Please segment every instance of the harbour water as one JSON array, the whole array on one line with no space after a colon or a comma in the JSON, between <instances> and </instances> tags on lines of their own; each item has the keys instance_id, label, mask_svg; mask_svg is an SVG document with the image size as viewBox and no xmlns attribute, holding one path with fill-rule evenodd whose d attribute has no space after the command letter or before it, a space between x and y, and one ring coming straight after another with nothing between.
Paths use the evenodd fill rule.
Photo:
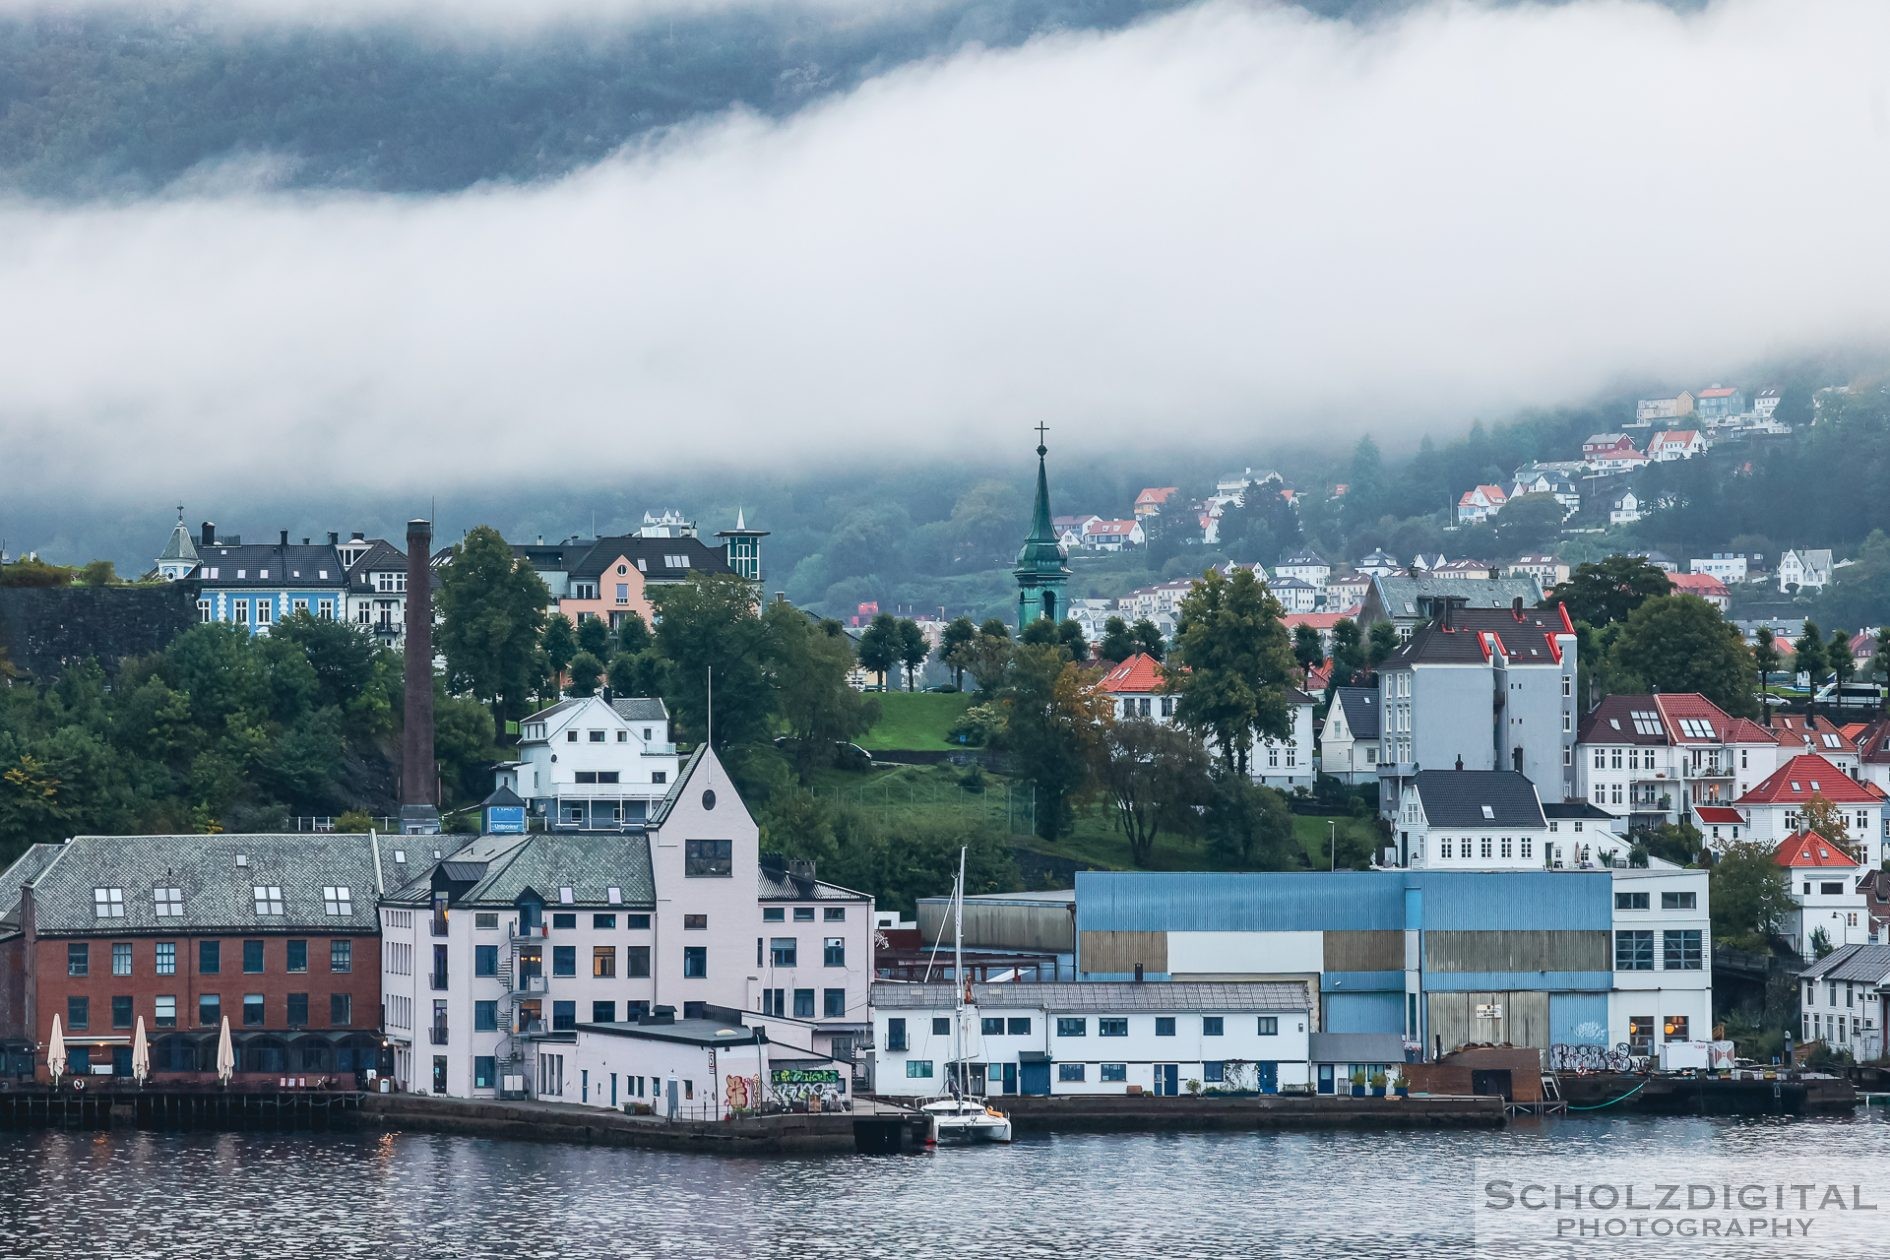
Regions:
<instances>
[{"instance_id":1,"label":"harbour water","mask_svg":"<svg viewBox=\"0 0 1890 1260\"><path fill-rule=\"evenodd\" d=\"M0 1255L13 1256L375 1257L390 1260L550 1257L1108 1257L1112 1260L1205 1256L1426 1257L1473 1255L1474 1160L1539 1155L1661 1160L1682 1177L1691 1162L1729 1155L1755 1168L1812 1155L1835 1176L1890 1179L1890 1122L1862 1113L1842 1119L1583 1118L1522 1123L1500 1132L1061 1135L1022 1139L1008 1148L951 1149L919 1156L744 1160L402 1133L323 1135L44 1131L0 1134ZM1723 1255L1804 1255L1803 1244L1749 1243Z\"/></svg>"}]
</instances>

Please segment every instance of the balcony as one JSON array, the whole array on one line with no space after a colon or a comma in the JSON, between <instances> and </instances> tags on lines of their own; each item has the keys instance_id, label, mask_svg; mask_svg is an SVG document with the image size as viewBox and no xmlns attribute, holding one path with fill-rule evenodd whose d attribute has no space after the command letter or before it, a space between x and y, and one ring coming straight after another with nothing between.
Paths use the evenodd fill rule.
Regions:
<instances>
[{"instance_id":1,"label":"balcony","mask_svg":"<svg viewBox=\"0 0 1890 1260\"><path fill-rule=\"evenodd\" d=\"M444 971L431 973L429 977L429 988L434 991L444 991L448 989L448 974Z\"/></svg>"},{"instance_id":2,"label":"balcony","mask_svg":"<svg viewBox=\"0 0 1890 1260\"><path fill-rule=\"evenodd\" d=\"M510 925L508 936L511 940L529 939L534 940L545 939L548 935L548 926L543 923L528 927L522 926L515 921Z\"/></svg>"},{"instance_id":3,"label":"balcony","mask_svg":"<svg viewBox=\"0 0 1890 1260\"><path fill-rule=\"evenodd\" d=\"M449 934L448 919L445 914L436 914L429 917L430 935L439 938L446 938Z\"/></svg>"},{"instance_id":4,"label":"balcony","mask_svg":"<svg viewBox=\"0 0 1890 1260\"><path fill-rule=\"evenodd\" d=\"M513 982L510 988L511 993L523 995L541 995L547 992L547 983L544 974L535 972L526 972L518 976Z\"/></svg>"},{"instance_id":5,"label":"balcony","mask_svg":"<svg viewBox=\"0 0 1890 1260\"><path fill-rule=\"evenodd\" d=\"M436 1023L429 1028L428 1032L429 1044L436 1046L444 1046L448 1044L448 1030L446 1025L442 1023Z\"/></svg>"}]
</instances>

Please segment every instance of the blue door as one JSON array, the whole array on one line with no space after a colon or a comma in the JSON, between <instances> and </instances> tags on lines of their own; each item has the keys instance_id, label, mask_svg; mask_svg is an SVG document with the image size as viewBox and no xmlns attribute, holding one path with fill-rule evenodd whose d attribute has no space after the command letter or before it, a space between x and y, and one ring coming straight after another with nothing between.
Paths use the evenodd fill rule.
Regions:
<instances>
[{"instance_id":1,"label":"blue door","mask_svg":"<svg viewBox=\"0 0 1890 1260\"><path fill-rule=\"evenodd\" d=\"M1278 1062L1266 1061L1257 1063L1258 1089L1265 1094L1278 1094Z\"/></svg>"},{"instance_id":2,"label":"blue door","mask_svg":"<svg viewBox=\"0 0 1890 1260\"><path fill-rule=\"evenodd\" d=\"M1155 1064L1154 1069L1154 1093L1159 1096L1176 1096L1179 1092L1179 1064Z\"/></svg>"},{"instance_id":3,"label":"blue door","mask_svg":"<svg viewBox=\"0 0 1890 1260\"><path fill-rule=\"evenodd\" d=\"M610 1104L612 1108L618 1107L618 1075L614 1072L610 1074Z\"/></svg>"},{"instance_id":4,"label":"blue door","mask_svg":"<svg viewBox=\"0 0 1890 1260\"><path fill-rule=\"evenodd\" d=\"M588 1069L581 1070L581 1101L588 1103Z\"/></svg>"},{"instance_id":5,"label":"blue door","mask_svg":"<svg viewBox=\"0 0 1890 1260\"><path fill-rule=\"evenodd\" d=\"M1017 1063L1003 1063L1001 1070L1001 1084L1002 1092L1009 1094L1014 1094L1018 1092L1018 1072ZM1047 1063L1046 1065L1046 1094L1047 1092Z\"/></svg>"},{"instance_id":6,"label":"blue door","mask_svg":"<svg viewBox=\"0 0 1890 1260\"><path fill-rule=\"evenodd\" d=\"M1330 1095L1335 1093L1335 1085L1334 1066L1330 1064L1322 1064L1318 1066L1317 1093L1324 1095Z\"/></svg>"},{"instance_id":7,"label":"blue door","mask_svg":"<svg viewBox=\"0 0 1890 1260\"><path fill-rule=\"evenodd\" d=\"M1016 1080L1019 1092L1028 1096L1048 1096L1050 1092L1050 1064L1046 1061L1039 1062L1026 1062L1016 1069ZM1007 1065L1006 1070L1007 1080L1013 1065Z\"/></svg>"},{"instance_id":8,"label":"blue door","mask_svg":"<svg viewBox=\"0 0 1890 1260\"><path fill-rule=\"evenodd\" d=\"M132 1073L132 1048L128 1046L117 1046L112 1048L113 1075L120 1077L130 1077Z\"/></svg>"}]
</instances>

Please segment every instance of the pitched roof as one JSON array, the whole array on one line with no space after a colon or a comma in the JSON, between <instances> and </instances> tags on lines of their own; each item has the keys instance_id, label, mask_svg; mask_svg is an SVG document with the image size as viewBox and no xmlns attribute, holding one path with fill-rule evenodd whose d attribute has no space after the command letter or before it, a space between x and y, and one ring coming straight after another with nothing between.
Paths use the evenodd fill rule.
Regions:
<instances>
[{"instance_id":1,"label":"pitched roof","mask_svg":"<svg viewBox=\"0 0 1890 1260\"><path fill-rule=\"evenodd\" d=\"M1249 982L1208 982L1174 981L1152 984L1094 982L973 984L973 1004L998 1008L1029 1008L1068 1012L1193 1011L1239 1013L1254 1011L1306 1011L1311 1003L1305 983L1273 981ZM875 1008L916 1010L945 1009L955 1006L959 987L950 983L916 983L876 982L871 987L870 1002Z\"/></svg>"},{"instance_id":2,"label":"pitched roof","mask_svg":"<svg viewBox=\"0 0 1890 1260\"><path fill-rule=\"evenodd\" d=\"M169 562L196 561L198 556L190 531L181 518L173 529L162 553L158 558L159 563Z\"/></svg>"},{"instance_id":3,"label":"pitched roof","mask_svg":"<svg viewBox=\"0 0 1890 1260\"><path fill-rule=\"evenodd\" d=\"M1541 829L1547 827L1535 787L1527 777L1516 771L1450 770L1420 770L1413 778L1426 818L1431 826L1460 827L1502 826Z\"/></svg>"},{"instance_id":4,"label":"pitched roof","mask_svg":"<svg viewBox=\"0 0 1890 1260\"><path fill-rule=\"evenodd\" d=\"M1085 535L1127 535L1139 526L1136 521L1120 519L1110 520L1096 518L1087 522L1084 527Z\"/></svg>"},{"instance_id":5,"label":"pitched roof","mask_svg":"<svg viewBox=\"0 0 1890 1260\"><path fill-rule=\"evenodd\" d=\"M1890 976L1890 944L1868 944L1860 943L1840 947L1825 957L1814 962L1800 973L1802 977L1822 979L1830 981L1859 981L1870 984L1880 983Z\"/></svg>"},{"instance_id":6,"label":"pitched roof","mask_svg":"<svg viewBox=\"0 0 1890 1260\"><path fill-rule=\"evenodd\" d=\"M600 538L568 570L573 580L597 580L603 578L607 569L622 558L641 572L647 581L668 582L685 580L694 573L720 574L732 572L724 550L692 537L668 538L631 535ZM682 564L671 563L679 558Z\"/></svg>"},{"instance_id":7,"label":"pitched roof","mask_svg":"<svg viewBox=\"0 0 1890 1260\"><path fill-rule=\"evenodd\" d=\"M1882 799L1824 758L1815 754L1802 754L1792 758L1735 803L1742 805L1794 803L1808 802L1815 794L1834 804L1878 804Z\"/></svg>"},{"instance_id":8,"label":"pitched roof","mask_svg":"<svg viewBox=\"0 0 1890 1260\"><path fill-rule=\"evenodd\" d=\"M1868 725L1852 739L1853 746L1857 749L1864 763L1873 765L1890 764L1890 719L1880 719Z\"/></svg>"},{"instance_id":9,"label":"pitched roof","mask_svg":"<svg viewBox=\"0 0 1890 1260\"><path fill-rule=\"evenodd\" d=\"M1697 398L1723 398L1732 396L1738 391L1732 387L1714 387L1699 391Z\"/></svg>"},{"instance_id":10,"label":"pitched roof","mask_svg":"<svg viewBox=\"0 0 1890 1260\"><path fill-rule=\"evenodd\" d=\"M1584 743L1662 746L1729 743L1738 722L1699 693L1664 693L1651 695L1618 695L1606 697L1583 722L1579 740Z\"/></svg>"},{"instance_id":11,"label":"pitched roof","mask_svg":"<svg viewBox=\"0 0 1890 1260\"><path fill-rule=\"evenodd\" d=\"M32 883L38 931L49 935L228 929L250 931L378 931L376 902L385 886L383 872L392 873L391 851L435 844L446 838L297 833L72 837ZM182 897L180 914L158 916L155 889L177 889ZM123 914L97 915L98 889L117 889ZM280 913L258 913L258 887L280 890ZM347 912L330 915L326 888L348 889ZM274 898L263 898L265 908L276 904Z\"/></svg>"},{"instance_id":12,"label":"pitched roof","mask_svg":"<svg viewBox=\"0 0 1890 1260\"><path fill-rule=\"evenodd\" d=\"M1177 492L1178 487L1148 487L1139 492L1135 501L1137 505L1150 504L1156 505L1165 504L1168 498Z\"/></svg>"},{"instance_id":13,"label":"pitched roof","mask_svg":"<svg viewBox=\"0 0 1890 1260\"><path fill-rule=\"evenodd\" d=\"M1772 739L1782 747L1812 750L1824 755L1847 754L1855 751L1855 743L1827 718L1814 714L1775 713L1773 717Z\"/></svg>"},{"instance_id":14,"label":"pitched roof","mask_svg":"<svg viewBox=\"0 0 1890 1260\"><path fill-rule=\"evenodd\" d=\"M1522 598L1526 607L1540 603L1542 592L1537 580L1526 575L1474 581L1426 575L1385 574L1372 577L1372 589L1386 616L1393 618L1416 618L1425 615L1421 600L1441 596L1450 596L1467 599L1469 608L1508 609L1516 598Z\"/></svg>"},{"instance_id":15,"label":"pitched roof","mask_svg":"<svg viewBox=\"0 0 1890 1260\"><path fill-rule=\"evenodd\" d=\"M627 721L635 722L650 721L668 721L669 715L665 702L658 697L621 697L612 699L611 704L614 710Z\"/></svg>"},{"instance_id":16,"label":"pitched roof","mask_svg":"<svg viewBox=\"0 0 1890 1260\"><path fill-rule=\"evenodd\" d=\"M1524 607L1519 613L1510 608L1460 608L1452 611L1450 629L1433 622L1421 626L1386 660L1389 667L1420 664L1485 662L1500 653L1510 665L1543 665L1561 662L1561 650L1556 636L1574 634L1563 605L1546 608ZM1460 580L1445 579L1451 586L1474 585Z\"/></svg>"},{"instance_id":17,"label":"pitched roof","mask_svg":"<svg viewBox=\"0 0 1890 1260\"><path fill-rule=\"evenodd\" d=\"M1708 825L1739 825L1745 822L1744 816L1736 809L1728 806L1702 805L1694 805L1694 812L1699 821Z\"/></svg>"},{"instance_id":18,"label":"pitched roof","mask_svg":"<svg viewBox=\"0 0 1890 1260\"><path fill-rule=\"evenodd\" d=\"M212 545L201 549L198 567L189 576L212 587L346 586L346 575L335 547L325 544L269 544ZM208 577L206 570L216 569L216 577Z\"/></svg>"},{"instance_id":19,"label":"pitched roof","mask_svg":"<svg viewBox=\"0 0 1890 1260\"><path fill-rule=\"evenodd\" d=\"M1377 689L1362 687L1340 687L1335 690L1334 701L1340 707L1347 727L1356 740L1376 740L1380 734L1380 712Z\"/></svg>"},{"instance_id":20,"label":"pitched roof","mask_svg":"<svg viewBox=\"0 0 1890 1260\"><path fill-rule=\"evenodd\" d=\"M456 900L460 905L513 905L529 889L551 906L570 905L592 908L621 906L644 907L654 905L655 893L647 834L640 832L552 831L526 835L480 836L439 863L449 879L473 885ZM414 900L430 895L431 865L390 899ZM568 902L562 897L565 888L572 890Z\"/></svg>"},{"instance_id":21,"label":"pitched roof","mask_svg":"<svg viewBox=\"0 0 1890 1260\"><path fill-rule=\"evenodd\" d=\"M359 587L366 588L371 586L373 572L395 570L404 571L407 566L406 554L385 540L375 539L347 571L350 583Z\"/></svg>"},{"instance_id":22,"label":"pitched roof","mask_svg":"<svg viewBox=\"0 0 1890 1260\"><path fill-rule=\"evenodd\" d=\"M1668 575L1671 587L1674 592L1702 597L1725 597L1728 593L1726 586L1720 579L1710 574L1691 573L1693 574L1674 573Z\"/></svg>"},{"instance_id":23,"label":"pitched roof","mask_svg":"<svg viewBox=\"0 0 1890 1260\"><path fill-rule=\"evenodd\" d=\"M1776 847L1775 860L1780 866L1792 869L1816 868L1825 869L1851 869L1858 866L1858 862L1824 837L1812 832L1805 831L1791 834Z\"/></svg>"},{"instance_id":24,"label":"pitched roof","mask_svg":"<svg viewBox=\"0 0 1890 1260\"><path fill-rule=\"evenodd\" d=\"M1146 653L1138 652L1108 670L1096 684L1097 690L1110 694L1143 693L1155 693L1162 690L1161 664Z\"/></svg>"},{"instance_id":25,"label":"pitched roof","mask_svg":"<svg viewBox=\"0 0 1890 1260\"><path fill-rule=\"evenodd\" d=\"M1344 1033L1316 1032L1309 1035L1309 1061L1317 1063L1364 1064L1402 1064L1405 1060L1405 1050L1402 1036L1394 1033Z\"/></svg>"}]
</instances>

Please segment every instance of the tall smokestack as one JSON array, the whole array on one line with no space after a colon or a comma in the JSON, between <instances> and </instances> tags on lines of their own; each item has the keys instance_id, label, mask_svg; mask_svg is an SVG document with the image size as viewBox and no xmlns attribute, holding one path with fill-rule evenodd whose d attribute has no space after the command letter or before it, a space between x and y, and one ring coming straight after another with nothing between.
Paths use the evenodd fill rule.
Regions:
<instances>
[{"instance_id":1,"label":"tall smokestack","mask_svg":"<svg viewBox=\"0 0 1890 1260\"><path fill-rule=\"evenodd\" d=\"M430 637L433 618L430 582L430 521L414 519L407 526L407 583L405 613L405 709L402 742L402 798L403 830L425 825L426 814L432 814L433 830L438 830L438 797L434 745L433 651Z\"/></svg>"}]
</instances>

